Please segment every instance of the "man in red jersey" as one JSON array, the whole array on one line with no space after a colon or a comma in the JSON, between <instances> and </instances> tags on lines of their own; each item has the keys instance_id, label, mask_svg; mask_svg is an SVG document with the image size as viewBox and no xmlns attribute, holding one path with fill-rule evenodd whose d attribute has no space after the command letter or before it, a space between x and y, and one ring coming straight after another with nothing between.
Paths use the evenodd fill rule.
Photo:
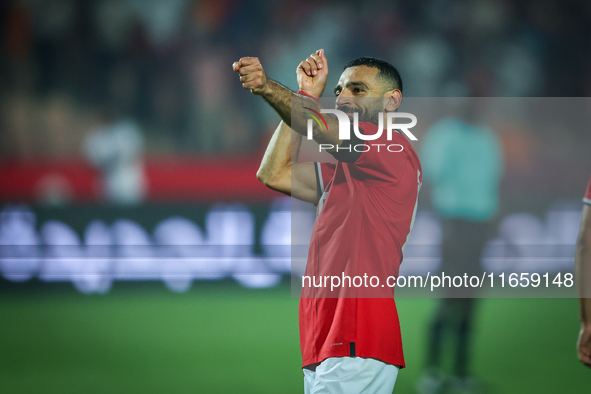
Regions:
<instances>
[{"instance_id":1,"label":"man in red jersey","mask_svg":"<svg viewBox=\"0 0 591 394\"><path fill-rule=\"evenodd\" d=\"M305 276L320 280L331 277L364 279L360 282L329 288L331 284L303 286L299 310L305 393L391 393L400 368L405 367L398 317L393 295L393 282L386 279L397 277L403 250L412 229L421 181L421 166L414 149L401 133L383 133L373 141L352 134L350 139L341 139L339 120L325 116L326 125L313 124L312 136L317 143L332 147L328 150L337 160L337 164L317 163L297 163L297 154L302 136L308 134L306 118L293 116L307 109L319 114L322 109L314 98L322 95L328 73L328 64L323 50L318 50L297 67L297 76L300 90L297 94L267 78L258 58L243 58L233 64L233 70L239 73L242 86L256 95L261 95L280 115L282 121L270 141L257 176L268 187L318 206L318 215L313 230ZM396 69L387 62L373 58L359 58L346 65L335 88L336 108L353 120L358 116L358 127L364 136L379 135L377 123L382 113L396 112L402 100L402 82ZM392 151L382 148L390 145L399 147Z\"/></svg>"},{"instance_id":2,"label":"man in red jersey","mask_svg":"<svg viewBox=\"0 0 591 394\"><path fill-rule=\"evenodd\" d=\"M578 359L590 368L591 366L591 178L590 178L583 201L583 208L579 234L576 245L575 264L575 270L576 278L579 290L580 302L580 312L581 328L577 344Z\"/></svg>"}]
</instances>

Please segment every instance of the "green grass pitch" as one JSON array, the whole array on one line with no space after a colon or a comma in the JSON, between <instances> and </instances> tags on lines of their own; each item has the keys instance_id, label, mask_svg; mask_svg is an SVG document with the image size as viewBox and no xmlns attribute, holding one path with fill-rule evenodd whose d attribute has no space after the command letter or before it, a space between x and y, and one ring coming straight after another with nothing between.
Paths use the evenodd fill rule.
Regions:
<instances>
[{"instance_id":1,"label":"green grass pitch","mask_svg":"<svg viewBox=\"0 0 591 394\"><path fill-rule=\"evenodd\" d=\"M263 290L247 290L230 281L220 282L197 282L186 294L174 294L159 283L116 284L108 295L81 295L67 285L27 286L26 292L11 284L8 289L0 282L0 393L303 393L298 337L297 300L290 297L289 285ZM473 370L476 376L484 381L493 393L564 393L571 394L591 392L591 371L576 361L575 342L578 328L576 299L483 299L480 303L475 333ZM399 375L395 393L411 393L415 381L422 372L425 350L426 328L435 304L432 299L400 299L398 302L407 366Z\"/></svg>"}]
</instances>

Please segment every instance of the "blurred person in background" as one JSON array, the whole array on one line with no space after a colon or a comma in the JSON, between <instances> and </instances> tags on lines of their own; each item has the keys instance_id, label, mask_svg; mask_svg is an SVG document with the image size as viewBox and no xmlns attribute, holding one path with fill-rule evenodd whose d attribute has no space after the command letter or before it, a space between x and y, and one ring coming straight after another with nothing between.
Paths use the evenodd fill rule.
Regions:
<instances>
[{"instance_id":1,"label":"blurred person in background","mask_svg":"<svg viewBox=\"0 0 591 394\"><path fill-rule=\"evenodd\" d=\"M107 201L120 205L139 204L145 199L146 185L143 155L144 138L142 131L137 123L132 118L107 114L103 124L97 126L90 131L83 144L84 152L89 161L101 171L102 185L102 194Z\"/></svg>"},{"instance_id":2,"label":"blurred person in background","mask_svg":"<svg viewBox=\"0 0 591 394\"><path fill-rule=\"evenodd\" d=\"M580 228L576 246L575 263L575 273L580 299L580 312L581 328L577 343L578 359L587 366L591 368L591 178L590 178L583 201L583 207Z\"/></svg>"},{"instance_id":3,"label":"blurred person in background","mask_svg":"<svg viewBox=\"0 0 591 394\"><path fill-rule=\"evenodd\" d=\"M429 128L422 139L420 152L426 181L431 184L431 198L433 207L442 221L443 235L441 250L442 260L441 271L450 276L476 275L481 276L482 272L480 258L493 227L491 223L497 213L499 205L498 189L503 170L503 155L501 145L496 135L489 127L479 124L478 114L479 110L477 99L451 99L457 115L440 120ZM475 291L471 288L444 293L435 312L430 329L427 351L427 372L417 383L417 392L421 394L448 393L479 393L479 384L470 377L470 348L473 323L476 307ZM441 353L446 340L455 340L455 359L451 378L447 379L442 367Z\"/></svg>"}]
</instances>

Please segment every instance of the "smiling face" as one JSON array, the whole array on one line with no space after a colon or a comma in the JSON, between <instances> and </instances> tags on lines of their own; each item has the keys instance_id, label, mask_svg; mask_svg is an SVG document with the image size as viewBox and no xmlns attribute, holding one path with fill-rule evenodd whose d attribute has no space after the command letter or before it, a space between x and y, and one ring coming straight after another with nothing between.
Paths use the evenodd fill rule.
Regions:
<instances>
[{"instance_id":1,"label":"smiling face","mask_svg":"<svg viewBox=\"0 0 591 394\"><path fill-rule=\"evenodd\" d=\"M377 122L378 113L395 111L399 106L402 95L399 89L389 90L389 87L384 79L380 77L378 68L361 65L350 67L344 70L334 91L336 98L336 109L343 111L353 120L353 112L359 112L359 121Z\"/></svg>"}]
</instances>

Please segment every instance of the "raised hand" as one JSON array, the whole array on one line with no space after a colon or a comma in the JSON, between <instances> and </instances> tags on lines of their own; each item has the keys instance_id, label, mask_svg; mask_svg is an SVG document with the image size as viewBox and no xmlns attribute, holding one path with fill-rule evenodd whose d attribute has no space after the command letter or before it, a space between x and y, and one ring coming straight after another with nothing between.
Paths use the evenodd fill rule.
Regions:
<instances>
[{"instance_id":1,"label":"raised hand","mask_svg":"<svg viewBox=\"0 0 591 394\"><path fill-rule=\"evenodd\" d=\"M577 343L578 358L582 363L591 368L591 327L587 326L581 327L581 329Z\"/></svg>"},{"instance_id":2,"label":"raised hand","mask_svg":"<svg viewBox=\"0 0 591 394\"><path fill-rule=\"evenodd\" d=\"M328 75L328 63L323 49L320 49L299 64L296 71L298 84L300 89L301 90L314 97L320 97L325 87Z\"/></svg>"},{"instance_id":3,"label":"raised hand","mask_svg":"<svg viewBox=\"0 0 591 394\"><path fill-rule=\"evenodd\" d=\"M258 58L256 57L243 57L238 61L233 63L232 67L234 71L239 73L243 88L248 89L255 95L262 95L264 92L267 85L268 79Z\"/></svg>"}]
</instances>

